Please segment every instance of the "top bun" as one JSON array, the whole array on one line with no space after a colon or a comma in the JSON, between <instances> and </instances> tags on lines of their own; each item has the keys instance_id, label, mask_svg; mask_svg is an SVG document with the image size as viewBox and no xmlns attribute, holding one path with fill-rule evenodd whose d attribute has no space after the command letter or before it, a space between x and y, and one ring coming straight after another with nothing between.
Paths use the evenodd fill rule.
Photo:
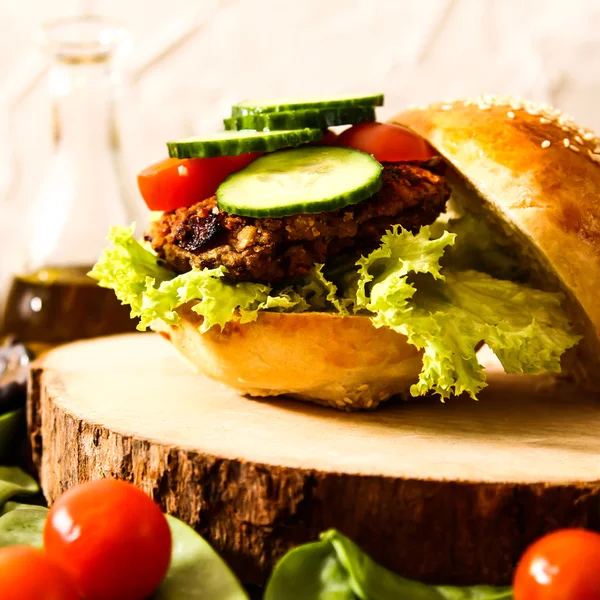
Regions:
<instances>
[{"instance_id":1,"label":"top bun","mask_svg":"<svg viewBox=\"0 0 600 600\"><path fill-rule=\"evenodd\" d=\"M426 138L453 165L448 174L454 200L462 210L481 214L511 237L523 260L531 266L531 276L536 286L551 290L559 289L566 293L566 307L575 326L584 339L563 357L562 373L591 388L600 389L600 139L591 131L578 126L571 118L550 107L512 99L485 95L476 98L411 108L396 115L391 121L408 127Z\"/></svg>"}]
</instances>

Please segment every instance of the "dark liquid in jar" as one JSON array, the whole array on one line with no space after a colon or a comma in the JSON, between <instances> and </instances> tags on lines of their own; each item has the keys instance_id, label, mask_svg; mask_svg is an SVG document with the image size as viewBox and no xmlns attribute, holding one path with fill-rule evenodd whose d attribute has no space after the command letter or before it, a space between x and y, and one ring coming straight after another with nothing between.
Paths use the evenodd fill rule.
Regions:
<instances>
[{"instance_id":1,"label":"dark liquid in jar","mask_svg":"<svg viewBox=\"0 0 600 600\"><path fill-rule=\"evenodd\" d=\"M17 276L13 280L7 301L4 322L4 332L16 335L21 341L55 345L75 340L118 333L135 331L136 321L130 318L130 307L121 305L112 290L99 287L96 281L87 276L92 267L74 266L75 267L45 268L24 276Z\"/></svg>"}]
</instances>

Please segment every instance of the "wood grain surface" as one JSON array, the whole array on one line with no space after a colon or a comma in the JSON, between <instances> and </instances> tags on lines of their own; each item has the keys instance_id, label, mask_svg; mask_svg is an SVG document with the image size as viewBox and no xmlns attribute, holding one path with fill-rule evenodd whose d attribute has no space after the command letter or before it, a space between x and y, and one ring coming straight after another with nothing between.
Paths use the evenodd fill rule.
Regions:
<instances>
[{"instance_id":1,"label":"wood grain surface","mask_svg":"<svg viewBox=\"0 0 600 600\"><path fill-rule=\"evenodd\" d=\"M516 559L530 540L557 526L600 527L600 401L568 388L554 388L546 378L508 377L489 366L489 386L478 401L455 399L444 404L432 399L389 404L374 412L349 414L283 399L250 400L195 373L164 340L152 334L132 334L76 343L54 350L38 362L32 374L32 393L28 408L30 434L44 492L50 502L76 482L111 475L130 480L153 496L166 510L191 524L222 552L244 582L261 584L279 556L294 544L312 539L322 530L334 526L347 533L385 565L411 577L448 583L506 583Z\"/></svg>"}]
</instances>

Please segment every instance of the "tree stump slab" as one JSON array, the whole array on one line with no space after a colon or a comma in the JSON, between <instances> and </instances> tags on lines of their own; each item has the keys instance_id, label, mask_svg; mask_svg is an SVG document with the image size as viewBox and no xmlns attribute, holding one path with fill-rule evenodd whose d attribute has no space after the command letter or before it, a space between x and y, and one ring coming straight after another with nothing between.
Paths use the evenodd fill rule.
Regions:
<instances>
[{"instance_id":1,"label":"tree stump slab","mask_svg":"<svg viewBox=\"0 0 600 600\"><path fill-rule=\"evenodd\" d=\"M600 401L572 388L551 386L546 378L506 376L490 365L489 385L478 402L459 398L444 403L430 399L389 403L370 413L345 413L286 399L249 399L196 373L165 340L154 334L126 334L73 343L49 352L33 366L27 418L34 459L49 503L76 483L100 477L116 477L131 481L152 496L165 510L187 522L214 545L245 583L262 585L277 559L292 546L315 539L319 532L334 526L352 538L384 565L406 576L434 583L507 584L520 553L536 537L557 527L582 526L600 530Z\"/></svg>"}]
</instances>

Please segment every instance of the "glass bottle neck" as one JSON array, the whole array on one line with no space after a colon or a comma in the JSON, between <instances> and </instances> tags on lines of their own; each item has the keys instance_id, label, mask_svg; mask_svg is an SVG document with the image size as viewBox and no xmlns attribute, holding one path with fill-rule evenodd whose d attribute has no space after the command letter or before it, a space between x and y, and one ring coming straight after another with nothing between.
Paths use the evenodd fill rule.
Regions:
<instances>
[{"instance_id":1,"label":"glass bottle neck","mask_svg":"<svg viewBox=\"0 0 600 600\"><path fill-rule=\"evenodd\" d=\"M45 267L91 267L106 245L106 237L111 226L130 224L134 219L132 204L121 178L118 126L116 115L118 84L112 63L118 39L117 30L100 19L83 17L58 23L49 29L47 47L51 57L49 76L52 115L53 153L41 183L40 193L34 200L29 221L32 225L26 269L35 270Z\"/></svg>"},{"instance_id":2,"label":"glass bottle neck","mask_svg":"<svg viewBox=\"0 0 600 600\"><path fill-rule=\"evenodd\" d=\"M67 62L60 58L55 58L49 74L52 103L52 125L53 143L56 151L65 146L78 155L86 155L101 148L112 151L119 150L119 141L115 110L115 93L114 76L111 70L110 62Z\"/></svg>"}]
</instances>

